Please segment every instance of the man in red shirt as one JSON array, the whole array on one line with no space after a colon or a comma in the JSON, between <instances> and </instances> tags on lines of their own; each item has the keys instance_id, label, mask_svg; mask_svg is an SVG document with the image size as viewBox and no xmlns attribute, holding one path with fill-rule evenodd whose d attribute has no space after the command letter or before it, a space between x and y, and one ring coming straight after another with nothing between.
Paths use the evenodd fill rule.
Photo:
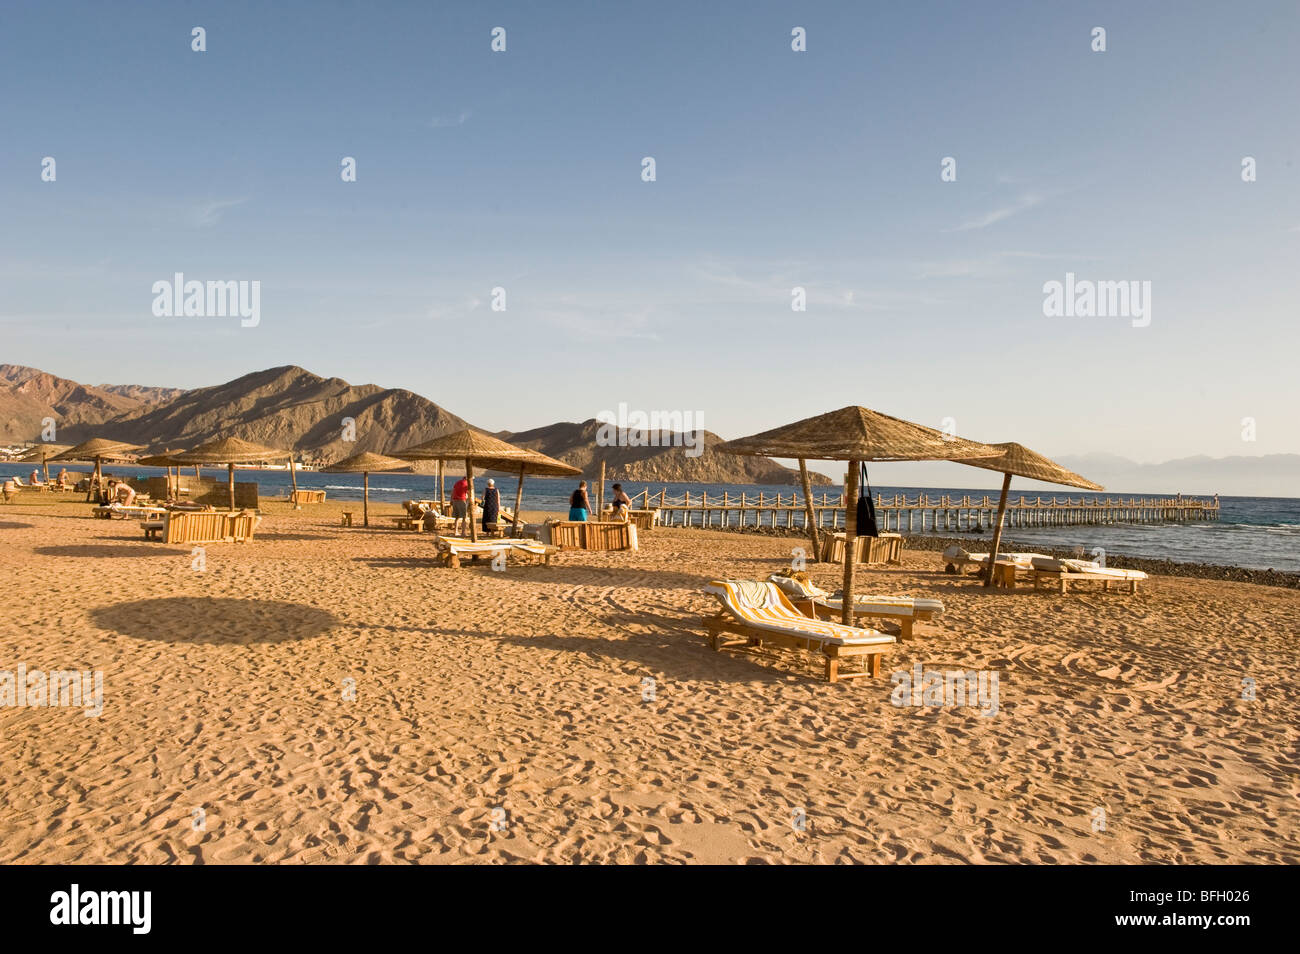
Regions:
<instances>
[{"instance_id":1,"label":"man in red shirt","mask_svg":"<svg viewBox=\"0 0 1300 954\"><path fill-rule=\"evenodd\" d=\"M468 513L468 504L470 484L467 478L463 477L453 486L452 497L452 515L456 520L455 533L459 535L469 535L469 522L471 518Z\"/></svg>"}]
</instances>

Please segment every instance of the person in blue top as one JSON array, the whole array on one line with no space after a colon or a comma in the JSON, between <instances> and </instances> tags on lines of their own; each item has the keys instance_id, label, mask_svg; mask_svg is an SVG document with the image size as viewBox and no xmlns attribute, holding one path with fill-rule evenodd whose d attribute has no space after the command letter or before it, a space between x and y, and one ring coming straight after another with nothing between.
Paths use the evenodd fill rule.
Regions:
<instances>
[{"instance_id":1,"label":"person in blue top","mask_svg":"<svg viewBox=\"0 0 1300 954\"><path fill-rule=\"evenodd\" d=\"M570 497L569 521L587 521L591 508L587 492L587 484L584 479Z\"/></svg>"}]
</instances>

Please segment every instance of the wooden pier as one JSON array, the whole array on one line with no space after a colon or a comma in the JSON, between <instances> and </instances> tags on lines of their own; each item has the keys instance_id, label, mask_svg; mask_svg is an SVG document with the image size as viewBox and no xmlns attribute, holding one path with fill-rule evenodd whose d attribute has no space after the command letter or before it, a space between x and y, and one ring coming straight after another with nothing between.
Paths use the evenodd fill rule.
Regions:
<instances>
[{"instance_id":1,"label":"wooden pier","mask_svg":"<svg viewBox=\"0 0 1300 954\"><path fill-rule=\"evenodd\" d=\"M1116 524L1125 523L1207 522L1219 519L1218 498L1128 498L1092 496L1070 497L1021 496L1008 499L1004 525L1009 528ZM713 528L773 527L806 528L807 502L798 494L686 494L669 498L666 489L654 494L648 488L631 498L635 509L657 510L659 525ZM876 520L881 531L928 533L992 529L997 513L998 495L875 495ZM842 529L844 517L844 494L813 494L813 510L818 528Z\"/></svg>"}]
</instances>

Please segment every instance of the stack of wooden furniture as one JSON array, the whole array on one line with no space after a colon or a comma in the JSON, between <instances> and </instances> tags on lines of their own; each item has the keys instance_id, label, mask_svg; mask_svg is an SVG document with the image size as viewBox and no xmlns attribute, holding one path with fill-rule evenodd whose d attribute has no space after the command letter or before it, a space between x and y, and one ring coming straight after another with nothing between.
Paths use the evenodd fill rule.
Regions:
<instances>
[{"instance_id":1,"label":"stack of wooden furniture","mask_svg":"<svg viewBox=\"0 0 1300 954\"><path fill-rule=\"evenodd\" d=\"M559 549L612 550L633 550L638 549L637 524L623 521L566 521L550 520L543 525L542 540Z\"/></svg>"},{"instance_id":2,"label":"stack of wooden furniture","mask_svg":"<svg viewBox=\"0 0 1300 954\"><path fill-rule=\"evenodd\" d=\"M882 533L876 537L856 537L854 541L854 562L868 564L881 564L900 565L903 547L902 535L895 533ZM820 561L831 563L842 563L844 558L845 533L824 534L822 536Z\"/></svg>"},{"instance_id":3,"label":"stack of wooden furniture","mask_svg":"<svg viewBox=\"0 0 1300 954\"><path fill-rule=\"evenodd\" d=\"M161 537L164 543L173 544L251 541L261 519L258 515L245 511L171 511L161 519L140 522L147 540Z\"/></svg>"}]
</instances>

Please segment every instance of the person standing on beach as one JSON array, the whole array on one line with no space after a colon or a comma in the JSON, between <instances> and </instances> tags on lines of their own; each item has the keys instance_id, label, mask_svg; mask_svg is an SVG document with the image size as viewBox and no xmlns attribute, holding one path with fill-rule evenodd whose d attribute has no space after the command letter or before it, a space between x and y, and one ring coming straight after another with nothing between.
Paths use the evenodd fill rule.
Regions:
<instances>
[{"instance_id":1,"label":"person standing on beach","mask_svg":"<svg viewBox=\"0 0 1300 954\"><path fill-rule=\"evenodd\" d=\"M452 514L456 521L455 530L456 535L468 535L470 530L470 522L472 518L468 513L469 482L467 477L463 477L454 484L452 494Z\"/></svg>"},{"instance_id":2,"label":"person standing on beach","mask_svg":"<svg viewBox=\"0 0 1300 954\"><path fill-rule=\"evenodd\" d=\"M482 500L482 528L485 533L497 532L500 509L500 494L493 479L488 479Z\"/></svg>"},{"instance_id":3,"label":"person standing on beach","mask_svg":"<svg viewBox=\"0 0 1300 954\"><path fill-rule=\"evenodd\" d=\"M584 479L571 496L570 504L569 521L587 522L591 507L587 492L587 483Z\"/></svg>"}]
</instances>

